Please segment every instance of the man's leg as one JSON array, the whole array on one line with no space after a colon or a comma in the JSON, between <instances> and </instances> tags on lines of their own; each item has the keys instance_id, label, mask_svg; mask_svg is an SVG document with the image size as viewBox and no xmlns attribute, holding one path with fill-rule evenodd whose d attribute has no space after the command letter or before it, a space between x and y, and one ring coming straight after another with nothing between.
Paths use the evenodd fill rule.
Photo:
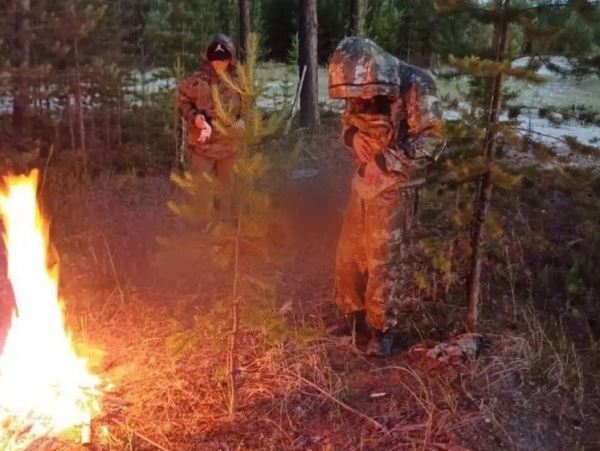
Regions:
<instances>
[{"instance_id":1,"label":"man's leg","mask_svg":"<svg viewBox=\"0 0 600 451\"><path fill-rule=\"evenodd\" d=\"M393 329L396 325L405 300L404 293L407 276L405 267L408 238L414 214L416 190L414 188L402 189L394 187L381 193L367 203L367 213L366 251L369 277L365 300L367 311L367 322L375 330L368 352L374 355L386 355L390 353L394 333Z\"/></svg>"},{"instance_id":2,"label":"man's leg","mask_svg":"<svg viewBox=\"0 0 600 451\"><path fill-rule=\"evenodd\" d=\"M233 169L235 162L235 157L225 158L227 159L216 160L215 164L216 168L216 174L217 180L221 183L226 184L230 184L231 180Z\"/></svg>"},{"instance_id":3,"label":"man's leg","mask_svg":"<svg viewBox=\"0 0 600 451\"><path fill-rule=\"evenodd\" d=\"M216 209L227 214L232 213L233 205L232 197L230 191L232 174L235 161L235 157L217 160L215 161L215 173L219 187L219 191L214 200Z\"/></svg>"},{"instance_id":4,"label":"man's leg","mask_svg":"<svg viewBox=\"0 0 600 451\"><path fill-rule=\"evenodd\" d=\"M335 303L342 314L348 315L365 310L364 298L367 280L367 270L364 238L365 234L365 209L364 202L356 193L352 193L345 217L344 223L337 250L335 276Z\"/></svg>"}]
</instances>

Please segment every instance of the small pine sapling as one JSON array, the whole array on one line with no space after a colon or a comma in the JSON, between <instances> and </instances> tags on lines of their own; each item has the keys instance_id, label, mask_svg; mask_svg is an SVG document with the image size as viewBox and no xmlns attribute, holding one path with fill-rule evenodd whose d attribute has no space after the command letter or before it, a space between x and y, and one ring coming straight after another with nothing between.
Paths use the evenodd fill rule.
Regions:
<instances>
[{"instance_id":1,"label":"small pine sapling","mask_svg":"<svg viewBox=\"0 0 600 451\"><path fill-rule=\"evenodd\" d=\"M449 62L459 73L468 76L470 89L467 95L471 108L461 119L448 123L446 129L453 151L446 155L445 170L439 177L446 187L454 188L457 196L453 211L448 215L449 223L466 230L465 210L471 215L468 227L470 253L467 274L467 328L471 330L476 328L479 306L482 264L485 259L486 242L503 235L501 223L490 211L493 188L510 189L521 185L521 179L515 167L501 160L505 148L523 148L522 134L517 117L509 115L506 120L503 115L508 103L516 95L505 81L509 79L530 83L542 83L546 81L536 72L539 67L535 53L518 47L514 38L515 32L519 30L533 47L536 40L550 39L553 31L537 25L550 10L574 8L574 14L581 14L575 2L560 5L540 2L534 7L523 7L508 0L495 0L490 8L478 2L469 0L436 0L436 7L440 13L463 13L468 15L472 20L491 27L493 34L491 49L482 51L481 55L458 58L451 56ZM543 143L533 143L531 137L527 136L527 146L532 148L534 157L541 155L546 160L555 156ZM529 56L529 63L524 67L516 67L510 62L520 56ZM463 201L463 196L474 194L473 202ZM475 190L472 182L477 182ZM592 150L585 147L584 152Z\"/></svg>"},{"instance_id":2,"label":"small pine sapling","mask_svg":"<svg viewBox=\"0 0 600 451\"><path fill-rule=\"evenodd\" d=\"M275 259L280 251L281 243L277 244L281 229L278 214L270 199L267 179L271 167L269 159L261 147L264 138L275 133L283 122L284 115L276 114L266 117L256 104L256 98L260 91L255 80L257 37L252 33L249 38L245 63L238 63L235 75L219 74L223 84L238 93L241 100L239 114L227 103L218 87L213 88L212 95L217 114L213 124L217 131L233 139L237 143L238 151L230 183L225 186L208 173L193 178L190 174L172 175L172 180L186 195L186 201L169 203L170 210L187 226L187 230L160 240L167 255L174 254L179 259L184 258L199 268L229 268L231 272L229 301L231 325L227 347L227 365L229 392L228 408L230 415L234 415L238 404L237 390L239 369L238 354L238 338L241 325L246 324L253 326L254 319L261 318L265 328L274 321L274 282L258 274L257 265ZM189 351L201 343L201 337L192 330L174 337L169 344L175 353ZM215 306L210 321L223 317L223 306ZM200 318L199 324L205 324Z\"/></svg>"}]
</instances>

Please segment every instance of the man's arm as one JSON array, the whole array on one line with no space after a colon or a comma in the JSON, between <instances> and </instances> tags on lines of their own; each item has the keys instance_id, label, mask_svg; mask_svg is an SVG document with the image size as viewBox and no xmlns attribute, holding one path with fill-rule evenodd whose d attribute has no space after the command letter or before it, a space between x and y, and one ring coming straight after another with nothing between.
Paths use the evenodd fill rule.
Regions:
<instances>
[{"instance_id":1,"label":"man's arm","mask_svg":"<svg viewBox=\"0 0 600 451\"><path fill-rule=\"evenodd\" d=\"M446 144L443 132L443 127L441 107L433 80L428 74L422 73L412 78L410 89L404 94L404 103L406 110L406 123L402 126L397 138L397 147L405 152L407 157L414 159L425 158L435 160L445 148Z\"/></svg>"},{"instance_id":2,"label":"man's arm","mask_svg":"<svg viewBox=\"0 0 600 451\"><path fill-rule=\"evenodd\" d=\"M352 151L355 157L362 163L368 163L372 158L372 149L373 143L369 141L369 138L359 133L359 129L355 126L348 123L346 115L343 120L342 136L342 140L346 148Z\"/></svg>"},{"instance_id":3,"label":"man's arm","mask_svg":"<svg viewBox=\"0 0 600 451\"><path fill-rule=\"evenodd\" d=\"M177 109L179 114L188 124L193 125L197 116L202 115L206 117L205 111L198 109L195 102L194 83L198 83L201 82L192 75L182 81L177 89L176 98Z\"/></svg>"},{"instance_id":4,"label":"man's arm","mask_svg":"<svg viewBox=\"0 0 600 451\"><path fill-rule=\"evenodd\" d=\"M192 75L182 81L177 91L176 98L178 111L181 117L187 122L190 127L194 127L200 131L199 135L195 138L198 143L202 144L207 142L210 138L212 134L212 128L210 124L210 119L205 110L197 108L196 100L198 97L198 90L203 87L199 84L205 82L197 75Z\"/></svg>"},{"instance_id":5,"label":"man's arm","mask_svg":"<svg viewBox=\"0 0 600 451\"><path fill-rule=\"evenodd\" d=\"M344 144L349 150L354 150L353 145L353 141L355 136L358 131L359 130L355 127L350 125L344 124L343 125L341 137Z\"/></svg>"}]
</instances>

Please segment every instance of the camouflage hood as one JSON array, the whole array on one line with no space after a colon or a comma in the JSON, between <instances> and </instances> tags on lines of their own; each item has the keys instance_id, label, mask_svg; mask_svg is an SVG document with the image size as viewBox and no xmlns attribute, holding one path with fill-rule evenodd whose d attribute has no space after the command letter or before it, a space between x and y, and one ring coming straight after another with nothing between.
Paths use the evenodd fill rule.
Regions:
<instances>
[{"instance_id":1,"label":"camouflage hood","mask_svg":"<svg viewBox=\"0 0 600 451\"><path fill-rule=\"evenodd\" d=\"M398 59L386 52L369 39L358 37L349 37L341 41L329 61L329 94L331 98L368 98L376 96L396 96L400 94L400 64Z\"/></svg>"}]
</instances>

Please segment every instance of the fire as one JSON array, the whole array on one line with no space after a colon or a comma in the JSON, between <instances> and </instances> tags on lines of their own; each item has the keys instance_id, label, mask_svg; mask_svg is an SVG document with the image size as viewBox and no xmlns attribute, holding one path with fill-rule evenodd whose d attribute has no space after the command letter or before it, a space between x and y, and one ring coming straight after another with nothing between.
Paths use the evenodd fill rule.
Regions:
<instances>
[{"instance_id":1,"label":"fire","mask_svg":"<svg viewBox=\"0 0 600 451\"><path fill-rule=\"evenodd\" d=\"M85 427L100 410L100 378L89 371L86 359L78 356L74 350L70 335L66 330L62 302L58 296L58 268L48 266L48 227L40 213L36 197L38 176L37 171L33 171L27 176L5 176L5 186L0 195L0 213L4 226L4 239L7 253L8 275L14 294L16 306L0 359L0 448L4 450L23 450L41 437L55 436L77 427Z\"/></svg>"}]
</instances>

